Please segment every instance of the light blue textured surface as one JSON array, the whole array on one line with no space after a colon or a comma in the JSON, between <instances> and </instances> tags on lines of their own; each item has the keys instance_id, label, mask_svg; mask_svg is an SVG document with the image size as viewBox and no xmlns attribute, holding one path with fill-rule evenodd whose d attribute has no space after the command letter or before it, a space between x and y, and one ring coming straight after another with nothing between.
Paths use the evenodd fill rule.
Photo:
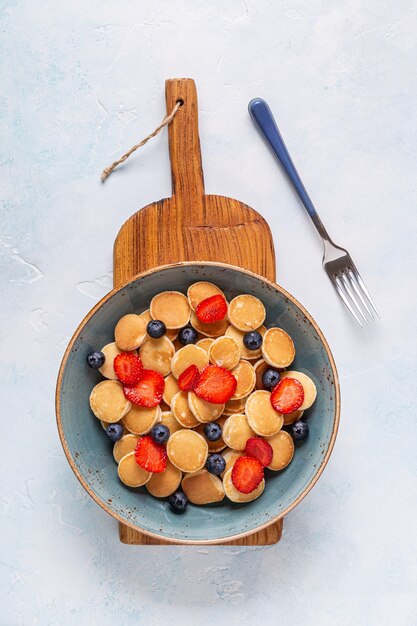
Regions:
<instances>
[{"instance_id":1,"label":"light blue textured surface","mask_svg":"<svg viewBox=\"0 0 417 626\"><path fill-rule=\"evenodd\" d=\"M1 274L4 278L1 299L2 344L1 363L3 418L1 489L0 623L5 626L111 624L241 624L414 626L417 622L417 547L417 471L415 402L416 360L416 132L417 78L415 74L417 14L412 0L330 2L325 0L196 2L74 0L70 3L5 1L0 3L1 96L0 109L2 201ZM287 517L282 542L271 548L144 548L119 545L115 523L83 491L65 460L55 427L53 401L56 371L66 344L79 320L111 285L112 243L120 225L135 209L170 193L166 136L158 137L102 186L98 177L101 169L155 127L164 114L163 79L179 75L195 77L200 95L200 125L207 192L234 196L257 209L269 220L277 245L278 280L309 309L330 341L341 377L344 410L336 448L324 475L309 496ZM350 250L380 308L383 320L365 331L356 326L337 299L320 267L321 249L309 222L253 127L246 110L249 99L263 96L270 104L287 145L330 233Z\"/></svg>"}]
</instances>

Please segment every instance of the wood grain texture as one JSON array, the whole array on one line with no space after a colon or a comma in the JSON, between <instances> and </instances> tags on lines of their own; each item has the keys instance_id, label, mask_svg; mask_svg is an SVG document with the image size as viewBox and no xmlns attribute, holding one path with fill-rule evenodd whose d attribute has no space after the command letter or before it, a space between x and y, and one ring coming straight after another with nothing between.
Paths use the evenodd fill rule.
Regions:
<instances>
[{"instance_id":1,"label":"wood grain texture","mask_svg":"<svg viewBox=\"0 0 417 626\"><path fill-rule=\"evenodd\" d=\"M260 214L240 201L223 196L205 195L198 128L197 97L194 81L187 79L178 79L166 81L166 95L167 111L171 111L176 101L182 100L183 104L168 129L172 179L172 197L149 205L134 214L122 227L116 239L114 249L114 285L119 285L145 269L174 262L192 260L219 261L234 264L261 274L271 280L275 281L275 253L269 226Z\"/></svg>"},{"instance_id":2,"label":"wood grain texture","mask_svg":"<svg viewBox=\"0 0 417 626\"><path fill-rule=\"evenodd\" d=\"M236 540L218 543L212 545L237 546L247 546L270 545L277 543L281 538L283 526L283 519L280 520L264 529L257 532ZM119 523L119 538L122 543L136 545L176 545L175 542L160 540L139 532L123 524Z\"/></svg>"},{"instance_id":3,"label":"wood grain texture","mask_svg":"<svg viewBox=\"0 0 417 626\"><path fill-rule=\"evenodd\" d=\"M123 224L114 243L114 286L118 287L142 271L155 267L180 261L214 261L233 264L255 272L275 282L275 255L273 242L268 223L254 210L236 199L214 195L205 195L198 126L198 106L195 82L190 79L174 79L166 81L166 106L169 113L179 99L183 103L168 129L172 182L172 196L149 205L137 212ZM283 519L267 528L244 538L223 543L222 545L269 545L279 541L282 531ZM171 545L176 542L158 540L119 523L119 536L123 543L143 545Z\"/></svg>"}]
</instances>

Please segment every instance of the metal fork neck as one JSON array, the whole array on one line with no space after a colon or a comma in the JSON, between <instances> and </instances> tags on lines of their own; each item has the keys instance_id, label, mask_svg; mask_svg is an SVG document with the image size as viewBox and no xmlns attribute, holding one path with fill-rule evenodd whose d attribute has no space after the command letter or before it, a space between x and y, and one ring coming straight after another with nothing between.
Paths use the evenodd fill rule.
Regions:
<instances>
[{"instance_id":1,"label":"metal fork neck","mask_svg":"<svg viewBox=\"0 0 417 626\"><path fill-rule=\"evenodd\" d=\"M313 213L312 213L307 209L310 216L316 228L324 243L327 242L331 244L333 244L333 243L319 216L318 214L313 207Z\"/></svg>"},{"instance_id":2,"label":"metal fork neck","mask_svg":"<svg viewBox=\"0 0 417 626\"><path fill-rule=\"evenodd\" d=\"M305 208L323 241L327 241L332 244L331 239L314 206L312 201L303 184L294 165L292 164L293 168L291 174L285 169L285 172L291 184Z\"/></svg>"}]
</instances>

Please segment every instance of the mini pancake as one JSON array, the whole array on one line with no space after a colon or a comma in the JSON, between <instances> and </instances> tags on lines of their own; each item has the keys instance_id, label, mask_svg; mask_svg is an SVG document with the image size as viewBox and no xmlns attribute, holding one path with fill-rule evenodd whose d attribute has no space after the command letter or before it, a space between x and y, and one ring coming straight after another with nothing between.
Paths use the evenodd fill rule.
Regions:
<instances>
[{"instance_id":1,"label":"mini pancake","mask_svg":"<svg viewBox=\"0 0 417 626\"><path fill-rule=\"evenodd\" d=\"M200 398L193 392L189 392L188 397L188 404L190 409L192 413L199 422L203 423L207 423L215 420L222 415L224 410L225 406L224 404L217 404L208 402Z\"/></svg>"},{"instance_id":2,"label":"mini pancake","mask_svg":"<svg viewBox=\"0 0 417 626\"><path fill-rule=\"evenodd\" d=\"M152 319L164 321L167 329L180 329L188 324L190 317L190 306L187 297L179 291L164 291L154 296L151 301L150 306L150 312Z\"/></svg>"},{"instance_id":3,"label":"mini pancake","mask_svg":"<svg viewBox=\"0 0 417 626\"><path fill-rule=\"evenodd\" d=\"M265 371L271 367L264 359L259 359L254 365L255 374L256 378L256 388L259 390L264 390L265 388L263 382L262 377Z\"/></svg>"},{"instance_id":4,"label":"mini pancake","mask_svg":"<svg viewBox=\"0 0 417 626\"><path fill-rule=\"evenodd\" d=\"M291 461L294 455L295 446L291 435L285 431L280 431L275 435L267 439L273 450L273 457L271 463L268 468L274 471L278 471L284 469Z\"/></svg>"},{"instance_id":5,"label":"mini pancake","mask_svg":"<svg viewBox=\"0 0 417 626\"><path fill-rule=\"evenodd\" d=\"M120 319L116 325L114 333L117 346L124 351L131 351L139 348L148 337L147 333L145 320L142 316L134 314L127 314Z\"/></svg>"},{"instance_id":6,"label":"mini pancake","mask_svg":"<svg viewBox=\"0 0 417 626\"><path fill-rule=\"evenodd\" d=\"M249 424L246 415L242 414L236 414L228 417L224 424L222 437L227 446L235 450L243 450L245 447L248 439L255 436L255 433Z\"/></svg>"},{"instance_id":7,"label":"mini pancake","mask_svg":"<svg viewBox=\"0 0 417 626\"><path fill-rule=\"evenodd\" d=\"M221 289L212 283L204 281L200 281L190 285L187 291L187 295L191 309L195 311L199 303L208 298L212 296L220 294L225 297Z\"/></svg>"},{"instance_id":8,"label":"mini pancake","mask_svg":"<svg viewBox=\"0 0 417 626\"><path fill-rule=\"evenodd\" d=\"M201 348L207 352L208 353L210 347L214 341L214 339L209 337L205 337L201 339L195 344L195 345Z\"/></svg>"},{"instance_id":9,"label":"mini pancake","mask_svg":"<svg viewBox=\"0 0 417 626\"><path fill-rule=\"evenodd\" d=\"M104 346L101 350L105 357L105 361L103 365L99 370L104 377L108 379L117 380L117 376L114 370L113 363L116 356L122 353L122 350L118 348L115 341Z\"/></svg>"},{"instance_id":10,"label":"mini pancake","mask_svg":"<svg viewBox=\"0 0 417 626\"><path fill-rule=\"evenodd\" d=\"M181 373L191 365L195 364L200 371L210 362L206 351L194 344L188 344L177 351L172 359L171 368L173 375L178 379Z\"/></svg>"},{"instance_id":11,"label":"mini pancake","mask_svg":"<svg viewBox=\"0 0 417 626\"><path fill-rule=\"evenodd\" d=\"M106 422L102 420L100 420L101 425L103 429L104 430L108 429L106 428L111 424L108 422ZM123 435L129 434L129 432L124 426L123 429Z\"/></svg>"},{"instance_id":12,"label":"mini pancake","mask_svg":"<svg viewBox=\"0 0 417 626\"><path fill-rule=\"evenodd\" d=\"M122 423L127 430L132 433L138 435L143 435L148 433L156 423L161 422L162 412L159 405L152 408L144 407L133 404L132 407L122 419Z\"/></svg>"},{"instance_id":13,"label":"mini pancake","mask_svg":"<svg viewBox=\"0 0 417 626\"><path fill-rule=\"evenodd\" d=\"M246 332L256 330L264 323L266 316L266 311L264 305L259 299L252 295L247 294L243 294L237 296L231 300L228 310L228 315L230 323L239 330L246 333Z\"/></svg>"},{"instance_id":14,"label":"mini pancake","mask_svg":"<svg viewBox=\"0 0 417 626\"><path fill-rule=\"evenodd\" d=\"M163 472L153 473L150 479L145 486L149 493L155 497L160 497L158 498L167 497L177 490L181 482L182 472L168 460L166 468Z\"/></svg>"},{"instance_id":15,"label":"mini pancake","mask_svg":"<svg viewBox=\"0 0 417 626\"><path fill-rule=\"evenodd\" d=\"M283 414L284 424L285 425L290 425L301 419L302 416L305 410L301 410L299 409L287 414Z\"/></svg>"},{"instance_id":16,"label":"mini pancake","mask_svg":"<svg viewBox=\"0 0 417 626\"><path fill-rule=\"evenodd\" d=\"M114 423L119 421L132 407L131 403L125 398L122 384L114 380L106 380L99 383L92 389L89 400L91 409L95 416L99 419L109 423Z\"/></svg>"},{"instance_id":17,"label":"mini pancake","mask_svg":"<svg viewBox=\"0 0 417 626\"><path fill-rule=\"evenodd\" d=\"M165 334L166 338L167 336L173 343L177 337L179 333L179 329L167 329ZM140 316L144 318L147 326L152 319L149 308L147 310L141 313Z\"/></svg>"},{"instance_id":18,"label":"mini pancake","mask_svg":"<svg viewBox=\"0 0 417 626\"><path fill-rule=\"evenodd\" d=\"M223 485L226 497L233 502L239 503L243 503L252 501L259 497L263 493L265 486L265 480L264 478L255 490L248 494L241 493L234 487L231 476L232 474L232 467L224 474L223 481Z\"/></svg>"},{"instance_id":19,"label":"mini pancake","mask_svg":"<svg viewBox=\"0 0 417 626\"><path fill-rule=\"evenodd\" d=\"M300 382L303 388L304 392L304 400L302 404L299 408L299 410L305 410L311 407L315 400L317 395L317 390L315 385L311 378L305 374L301 372L293 371L286 371L281 374L281 378L286 378L288 377L296 379Z\"/></svg>"},{"instance_id":20,"label":"mini pancake","mask_svg":"<svg viewBox=\"0 0 417 626\"><path fill-rule=\"evenodd\" d=\"M243 343L243 337L245 333L237 329L233 326L228 326L225 332L225 335L235 340L238 344L240 348L241 352L241 358L246 360L250 360L259 359L262 353L260 348L256 350L249 350ZM266 332L265 326L261 326L256 329L263 337Z\"/></svg>"},{"instance_id":21,"label":"mini pancake","mask_svg":"<svg viewBox=\"0 0 417 626\"><path fill-rule=\"evenodd\" d=\"M232 370L239 363L241 356L241 351L239 346L233 338L224 336L216 339L209 347L208 354L210 362L216 365Z\"/></svg>"},{"instance_id":22,"label":"mini pancake","mask_svg":"<svg viewBox=\"0 0 417 626\"><path fill-rule=\"evenodd\" d=\"M198 433L192 430L187 429L183 429L174 433L169 439L167 443L167 452L169 460L180 470L187 473L193 473L203 468L207 459L208 453L208 445L204 438Z\"/></svg>"},{"instance_id":23,"label":"mini pancake","mask_svg":"<svg viewBox=\"0 0 417 626\"><path fill-rule=\"evenodd\" d=\"M126 485L133 488L142 486L151 479L152 474L144 469L136 463L134 451L122 457L118 466L118 474L121 481Z\"/></svg>"},{"instance_id":24,"label":"mini pancake","mask_svg":"<svg viewBox=\"0 0 417 626\"><path fill-rule=\"evenodd\" d=\"M167 329L166 332L165 336L171 340L173 342L176 340L179 334L179 330L177 329Z\"/></svg>"},{"instance_id":25,"label":"mini pancake","mask_svg":"<svg viewBox=\"0 0 417 626\"><path fill-rule=\"evenodd\" d=\"M235 368L231 372L235 377L237 381L237 386L234 394L231 400L237 400L243 398L247 396L251 393L255 386L256 380L255 372L253 366L247 361L241 360Z\"/></svg>"},{"instance_id":26,"label":"mini pancake","mask_svg":"<svg viewBox=\"0 0 417 626\"><path fill-rule=\"evenodd\" d=\"M221 475L222 479L227 472L228 470L232 468L236 459L243 455L243 452L242 452L238 450L234 450L230 448L225 448L227 449L222 452L222 455L226 462L226 466L224 471Z\"/></svg>"},{"instance_id":27,"label":"mini pancake","mask_svg":"<svg viewBox=\"0 0 417 626\"><path fill-rule=\"evenodd\" d=\"M192 310L191 315L191 325L202 335L206 337L216 338L224 335L227 328L229 324L227 316L222 320L212 323L207 324L202 322L197 318L196 314Z\"/></svg>"},{"instance_id":28,"label":"mini pancake","mask_svg":"<svg viewBox=\"0 0 417 626\"><path fill-rule=\"evenodd\" d=\"M191 411L189 407L188 398L188 392L183 391L179 391L172 399L171 404L171 410L175 418L179 423L179 424L185 428L192 428L198 425L199 422Z\"/></svg>"},{"instance_id":29,"label":"mini pancake","mask_svg":"<svg viewBox=\"0 0 417 626\"><path fill-rule=\"evenodd\" d=\"M145 321L146 322L146 326L152 319L152 318L150 314L150 310L148 309L139 314Z\"/></svg>"},{"instance_id":30,"label":"mini pancake","mask_svg":"<svg viewBox=\"0 0 417 626\"><path fill-rule=\"evenodd\" d=\"M167 376L171 370L171 361L175 351L172 341L165 335L157 339L150 338L139 348L139 355L142 361L144 368L157 371L163 376Z\"/></svg>"},{"instance_id":31,"label":"mini pancake","mask_svg":"<svg viewBox=\"0 0 417 626\"><path fill-rule=\"evenodd\" d=\"M237 400L231 400L226 403L224 411L224 415L232 415L238 413L243 413L244 411L247 398L247 396L244 397Z\"/></svg>"},{"instance_id":32,"label":"mini pancake","mask_svg":"<svg viewBox=\"0 0 417 626\"><path fill-rule=\"evenodd\" d=\"M104 430L108 429L106 428L111 424L108 422L106 422L102 420L100 420L100 423L103 429ZM123 435L129 434L129 432L124 426L123 429Z\"/></svg>"},{"instance_id":33,"label":"mini pancake","mask_svg":"<svg viewBox=\"0 0 417 626\"><path fill-rule=\"evenodd\" d=\"M184 476L181 485L182 485L182 489L190 502L197 505L203 505L222 501L225 495L222 482L220 478L210 473L205 469L201 469L200 471Z\"/></svg>"},{"instance_id":34,"label":"mini pancake","mask_svg":"<svg viewBox=\"0 0 417 626\"><path fill-rule=\"evenodd\" d=\"M205 437L204 430L205 424L201 424L194 429L206 439L208 446L209 453L217 453L224 449L226 445L222 437L216 441L210 441ZM214 421L220 425L223 430L224 423L227 417L221 417Z\"/></svg>"},{"instance_id":35,"label":"mini pancake","mask_svg":"<svg viewBox=\"0 0 417 626\"><path fill-rule=\"evenodd\" d=\"M272 327L267 330L263 338L263 342L261 348L263 358L269 365L280 368L288 367L294 359L295 355L295 349L293 341L289 335L281 328Z\"/></svg>"},{"instance_id":36,"label":"mini pancake","mask_svg":"<svg viewBox=\"0 0 417 626\"><path fill-rule=\"evenodd\" d=\"M163 400L170 408L173 396L180 391L176 378L175 378L171 372L165 379L165 383L163 395Z\"/></svg>"},{"instance_id":37,"label":"mini pancake","mask_svg":"<svg viewBox=\"0 0 417 626\"><path fill-rule=\"evenodd\" d=\"M120 440L115 442L113 448L113 457L118 464L122 458L126 455L134 451L139 437L130 433L123 436Z\"/></svg>"},{"instance_id":38,"label":"mini pancake","mask_svg":"<svg viewBox=\"0 0 417 626\"><path fill-rule=\"evenodd\" d=\"M178 430L182 429L183 427L176 419L172 412L170 411L163 411L162 414L160 423L168 427L170 431L170 435L171 435Z\"/></svg>"},{"instance_id":39,"label":"mini pancake","mask_svg":"<svg viewBox=\"0 0 417 626\"><path fill-rule=\"evenodd\" d=\"M269 437L279 432L283 424L283 415L275 410L272 406L270 399L270 392L262 390L258 390L250 395L246 403L245 411L249 424L258 436Z\"/></svg>"}]
</instances>

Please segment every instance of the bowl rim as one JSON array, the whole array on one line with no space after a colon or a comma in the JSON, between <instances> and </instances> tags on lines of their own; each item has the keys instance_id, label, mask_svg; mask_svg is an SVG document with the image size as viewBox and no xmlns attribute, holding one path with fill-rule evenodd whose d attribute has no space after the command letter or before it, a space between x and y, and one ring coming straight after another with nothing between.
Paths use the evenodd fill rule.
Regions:
<instances>
[{"instance_id":1,"label":"bowl rim","mask_svg":"<svg viewBox=\"0 0 417 626\"><path fill-rule=\"evenodd\" d=\"M282 287L276 283L252 271L230 264L212 261L199 261L184 261L163 265L141 272L109 292L95 304L93 308L87 313L74 332L69 342L62 359L57 378L55 398L56 419L59 436L65 454L70 466L78 480L87 492L97 504L120 523L157 540L172 544L199 545L220 544L241 539L258 532L279 521L300 503L311 490L322 474L328 462L334 447L340 420L340 382L334 358L325 336L312 316L298 300ZM335 385L335 411L332 432L326 452L312 479L297 498L275 517L249 530L224 537L204 540L170 538L158 533L143 529L121 517L93 492L88 482L79 471L71 454L66 440L62 423L60 397L64 373L69 355L75 342L86 324L99 308L115 294L143 277L174 267L201 266L199 265L229 268L258 279L277 290L299 308L312 325L319 336L326 351L330 363Z\"/></svg>"}]
</instances>

